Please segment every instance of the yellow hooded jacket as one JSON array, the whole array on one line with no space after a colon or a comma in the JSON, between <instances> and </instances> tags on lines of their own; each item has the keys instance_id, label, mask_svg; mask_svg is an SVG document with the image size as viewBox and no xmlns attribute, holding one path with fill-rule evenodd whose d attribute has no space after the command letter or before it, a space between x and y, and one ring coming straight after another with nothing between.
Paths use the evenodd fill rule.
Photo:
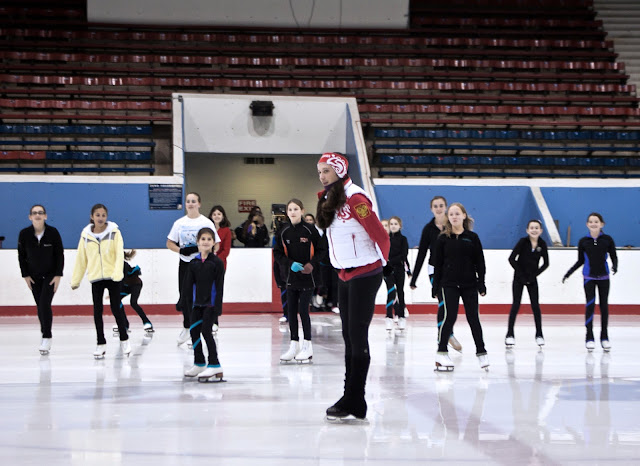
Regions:
<instances>
[{"instance_id":1,"label":"yellow hooded jacket","mask_svg":"<svg viewBox=\"0 0 640 466\"><path fill-rule=\"evenodd\" d=\"M71 287L78 288L86 270L91 283L102 280L112 280L116 282L123 280L124 256L124 248L123 239L116 223L108 221L106 229L101 240L97 239L91 229L92 224L87 225L83 230L78 245L77 255L71 280Z\"/></svg>"}]
</instances>

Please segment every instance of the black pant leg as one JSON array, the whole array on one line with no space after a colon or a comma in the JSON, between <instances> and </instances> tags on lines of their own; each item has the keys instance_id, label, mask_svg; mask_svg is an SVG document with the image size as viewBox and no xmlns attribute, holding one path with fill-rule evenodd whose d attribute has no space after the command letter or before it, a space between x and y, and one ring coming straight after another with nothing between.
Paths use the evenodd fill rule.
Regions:
<instances>
[{"instance_id":1,"label":"black pant leg","mask_svg":"<svg viewBox=\"0 0 640 466\"><path fill-rule=\"evenodd\" d=\"M342 334L345 347L345 390L350 378L351 368L351 359L352 349L350 335L348 331L349 325L349 313L347 312L350 303L349 298L349 282L344 282L340 279L338 285L339 286L338 297L338 306L340 310L340 315L342 326Z\"/></svg>"},{"instance_id":2,"label":"black pant leg","mask_svg":"<svg viewBox=\"0 0 640 466\"><path fill-rule=\"evenodd\" d=\"M141 293L142 285L135 285L129 287L131 297L130 300L131 307L134 309L141 319L143 323L149 323L150 321L141 306L138 304L138 300Z\"/></svg>"},{"instance_id":3,"label":"black pant leg","mask_svg":"<svg viewBox=\"0 0 640 466\"><path fill-rule=\"evenodd\" d=\"M313 293L313 289L305 289L299 291L299 304L298 311L302 325L303 330L303 334L304 340L311 340L311 325L309 308L310 302L311 297Z\"/></svg>"},{"instance_id":4,"label":"black pant leg","mask_svg":"<svg viewBox=\"0 0 640 466\"><path fill-rule=\"evenodd\" d=\"M520 307L521 301L524 285L516 280L514 278L512 285L512 292L513 298L512 305L510 311L508 320L508 324L507 337L514 337L514 327L517 315Z\"/></svg>"},{"instance_id":5,"label":"black pant leg","mask_svg":"<svg viewBox=\"0 0 640 466\"><path fill-rule=\"evenodd\" d=\"M528 292L530 297L531 306L535 324L536 330L536 337L543 337L541 322L541 311L539 303L539 290L537 280L527 285Z\"/></svg>"},{"instance_id":6,"label":"black pant leg","mask_svg":"<svg viewBox=\"0 0 640 466\"><path fill-rule=\"evenodd\" d=\"M393 275L390 275L383 278L387 289L386 310L386 318L393 318L393 308L396 301L397 295L397 289Z\"/></svg>"},{"instance_id":7,"label":"black pant leg","mask_svg":"<svg viewBox=\"0 0 640 466\"><path fill-rule=\"evenodd\" d=\"M438 338L438 352L448 352L447 347L449 339L452 333L453 327L457 319L460 296L460 290L456 287L447 287L442 289L441 293L443 298L443 324L440 326Z\"/></svg>"},{"instance_id":8,"label":"black pant leg","mask_svg":"<svg viewBox=\"0 0 640 466\"><path fill-rule=\"evenodd\" d=\"M130 326L130 324L126 315L126 312L124 306L123 300L126 296L130 294L130 287L126 286L123 284L120 289L120 308L121 308L127 330Z\"/></svg>"},{"instance_id":9,"label":"black pant leg","mask_svg":"<svg viewBox=\"0 0 640 466\"><path fill-rule=\"evenodd\" d=\"M291 338L292 341L299 341L298 322L297 315L299 307L300 294L300 290L290 288L286 289L287 298L288 316L288 320Z\"/></svg>"},{"instance_id":10,"label":"black pant leg","mask_svg":"<svg viewBox=\"0 0 640 466\"><path fill-rule=\"evenodd\" d=\"M205 307L203 311L201 331L202 337L206 341L208 352L208 365L219 365L216 342L213 336L212 329L216 314L213 307Z\"/></svg>"},{"instance_id":11,"label":"black pant leg","mask_svg":"<svg viewBox=\"0 0 640 466\"><path fill-rule=\"evenodd\" d=\"M115 282L111 280L105 280L107 289L108 289L110 297L110 309L115 318L119 331L120 341L124 341L128 340L128 331L127 320L122 307L120 291L121 291L121 282Z\"/></svg>"},{"instance_id":12,"label":"black pant leg","mask_svg":"<svg viewBox=\"0 0 640 466\"><path fill-rule=\"evenodd\" d=\"M176 305L176 310L183 313L183 328L190 328L190 317L191 311L187 307L184 302L182 298L184 280L188 267L189 263L179 259L179 269L178 273L179 277L179 299Z\"/></svg>"},{"instance_id":13,"label":"black pant leg","mask_svg":"<svg viewBox=\"0 0 640 466\"><path fill-rule=\"evenodd\" d=\"M472 287L465 287L460 290L465 310L465 314L468 322L469 323L476 348L476 355L486 354L483 338L483 333L479 317L479 311L478 292L476 286Z\"/></svg>"},{"instance_id":14,"label":"black pant leg","mask_svg":"<svg viewBox=\"0 0 640 466\"><path fill-rule=\"evenodd\" d=\"M189 329L192 342L192 346L194 353L194 364L199 365L205 365L205 360L202 348L202 341L201 336L203 321L204 307L198 306L194 306L191 312L190 320L192 323Z\"/></svg>"},{"instance_id":15,"label":"black pant leg","mask_svg":"<svg viewBox=\"0 0 640 466\"><path fill-rule=\"evenodd\" d=\"M42 336L44 338L52 338L52 310L51 305L54 294L54 286L49 284L52 278L34 278L34 283L32 286L32 293L36 303L38 316L40 324Z\"/></svg>"},{"instance_id":16,"label":"black pant leg","mask_svg":"<svg viewBox=\"0 0 640 466\"><path fill-rule=\"evenodd\" d=\"M436 292L436 299L438 300L437 321L437 326L438 334L440 334L441 327L444 323L444 314L445 316L444 307L444 303L442 293L442 289L438 289ZM431 286L433 287L433 273L429 277ZM453 333L453 328L452 331Z\"/></svg>"},{"instance_id":17,"label":"black pant leg","mask_svg":"<svg viewBox=\"0 0 640 466\"><path fill-rule=\"evenodd\" d=\"M584 279L584 287L586 300L585 315L586 341L594 341L593 328L593 321L595 309L595 295L596 281L591 279Z\"/></svg>"},{"instance_id":18,"label":"black pant leg","mask_svg":"<svg viewBox=\"0 0 640 466\"><path fill-rule=\"evenodd\" d=\"M94 311L94 321L97 337L97 345L106 345L106 340L104 336L103 311L103 301L104 291L106 287L105 280L99 281L91 284L92 288L92 295Z\"/></svg>"},{"instance_id":19,"label":"black pant leg","mask_svg":"<svg viewBox=\"0 0 640 466\"><path fill-rule=\"evenodd\" d=\"M609 315L608 306L608 298L610 287L610 280L599 280L597 281L599 300L600 309L601 315L601 340L608 340L608 319Z\"/></svg>"},{"instance_id":20,"label":"black pant leg","mask_svg":"<svg viewBox=\"0 0 640 466\"><path fill-rule=\"evenodd\" d=\"M405 317L405 299L404 294L405 272L403 266L394 266L393 270L393 274L396 285L397 295L397 300L394 306L395 312L398 317Z\"/></svg>"}]
</instances>

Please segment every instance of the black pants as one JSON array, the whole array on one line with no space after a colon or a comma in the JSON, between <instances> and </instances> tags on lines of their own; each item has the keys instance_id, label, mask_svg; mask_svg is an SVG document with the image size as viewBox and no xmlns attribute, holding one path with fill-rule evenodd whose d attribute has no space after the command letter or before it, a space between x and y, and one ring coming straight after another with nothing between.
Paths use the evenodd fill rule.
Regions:
<instances>
[{"instance_id":1,"label":"black pants","mask_svg":"<svg viewBox=\"0 0 640 466\"><path fill-rule=\"evenodd\" d=\"M438 289L440 290L436 290L436 297L438 301L437 319L438 339L438 343L440 336L441 330L445 320L444 303L442 295L442 289ZM433 273L429 277L431 286L433 287ZM450 333L453 334L453 326Z\"/></svg>"},{"instance_id":2,"label":"black pants","mask_svg":"<svg viewBox=\"0 0 640 466\"><path fill-rule=\"evenodd\" d=\"M283 316L288 318L288 306L287 289L285 288L280 288L281 307L282 307Z\"/></svg>"},{"instance_id":3,"label":"black pants","mask_svg":"<svg viewBox=\"0 0 640 466\"><path fill-rule=\"evenodd\" d=\"M34 281L32 285L32 292L37 308L37 313L43 338L52 338L52 310L51 305L54 294L54 286L49 284L53 277L48 278L44 277L40 278L32 277Z\"/></svg>"},{"instance_id":4,"label":"black pants","mask_svg":"<svg viewBox=\"0 0 640 466\"><path fill-rule=\"evenodd\" d=\"M330 265L320 265L321 280L322 284L320 293L325 299L325 305L337 305L339 299L338 297L339 293L338 289L340 280L337 271Z\"/></svg>"},{"instance_id":5,"label":"black pants","mask_svg":"<svg viewBox=\"0 0 640 466\"><path fill-rule=\"evenodd\" d=\"M535 337L543 337L541 322L541 310L539 304L539 296L537 280L536 280L531 283L524 284L515 280L514 280L512 285L513 301L508 320L508 326L507 337L513 337L515 321L520 307L523 290L526 285L529 294L536 330Z\"/></svg>"},{"instance_id":6,"label":"black pants","mask_svg":"<svg viewBox=\"0 0 640 466\"><path fill-rule=\"evenodd\" d=\"M339 305L342 324L342 333L345 344L345 390L343 400L350 413L363 418L366 414L365 390L366 380L370 364L370 357L368 339L368 331L374 312L376 295L382 281L382 273L362 278L355 278L346 282L339 281Z\"/></svg>"},{"instance_id":7,"label":"black pants","mask_svg":"<svg viewBox=\"0 0 640 466\"><path fill-rule=\"evenodd\" d=\"M393 274L383 277L387 289L386 308L386 318L393 318L393 312L394 306L397 300L397 290Z\"/></svg>"},{"instance_id":8,"label":"black pants","mask_svg":"<svg viewBox=\"0 0 640 466\"><path fill-rule=\"evenodd\" d=\"M586 341L594 341L593 326L593 320L595 312L595 294L596 286L598 289L599 301L601 317L601 329L600 340L608 340L608 297L610 286L610 280L600 280L584 279L584 285L586 300L585 320L586 332Z\"/></svg>"},{"instance_id":9,"label":"black pants","mask_svg":"<svg viewBox=\"0 0 640 466\"><path fill-rule=\"evenodd\" d=\"M405 313L405 301L404 292L405 274L404 265L398 266L393 266L393 275L396 287L397 297L398 298L394 306L395 312L398 317L404 317ZM389 314L388 310L386 314Z\"/></svg>"},{"instance_id":10,"label":"black pants","mask_svg":"<svg viewBox=\"0 0 640 466\"><path fill-rule=\"evenodd\" d=\"M193 343L194 357L194 363L200 365L205 364L205 359L202 347L202 338L205 341L208 349L208 365L218 365L219 363L216 344L212 332L212 327L215 320L216 314L213 307L196 306L192 309L191 316L192 323L190 327L191 338Z\"/></svg>"},{"instance_id":11,"label":"black pants","mask_svg":"<svg viewBox=\"0 0 640 466\"><path fill-rule=\"evenodd\" d=\"M121 282L115 282L111 280L103 280L92 283L92 292L94 308L94 320L97 336L97 344L102 345L106 344L106 340L104 336L103 311L103 302L104 290L107 289L109 293L111 311L115 318L118 328L121 342L128 339L126 320L123 309L121 307L120 294Z\"/></svg>"},{"instance_id":12,"label":"black pants","mask_svg":"<svg viewBox=\"0 0 640 466\"><path fill-rule=\"evenodd\" d=\"M123 285L120 294L122 299L128 295L131 294L130 303L131 307L133 308L142 320L143 324L150 323L149 319L142 308L138 303L138 299L140 295L142 287L142 283L138 285ZM121 301L121 306L123 310L124 318L126 323L126 327L129 328L129 322L124 311L124 306Z\"/></svg>"},{"instance_id":13,"label":"black pants","mask_svg":"<svg viewBox=\"0 0 640 466\"><path fill-rule=\"evenodd\" d=\"M459 303L460 298L462 298L468 323L469 323L476 347L476 355L486 354L483 338L483 334L479 318L478 292L476 286L470 287L443 287L441 292L443 296L444 318L444 323L441 327L439 337L438 352L447 352L447 346L454 324L457 319Z\"/></svg>"},{"instance_id":14,"label":"black pants","mask_svg":"<svg viewBox=\"0 0 640 466\"><path fill-rule=\"evenodd\" d=\"M190 328L190 310L184 306L182 297L184 280L185 275L188 268L189 262L186 262L180 259L179 262L179 269L178 273L179 283L179 299L176 305L176 310L183 313L183 328Z\"/></svg>"},{"instance_id":15,"label":"black pants","mask_svg":"<svg viewBox=\"0 0 640 466\"><path fill-rule=\"evenodd\" d=\"M297 316L299 313L303 329L303 335L305 340L311 340L311 327L309 311L309 307L310 299L314 289L303 289L299 290L288 287L286 290L288 305L288 319L291 336L291 341L299 341L298 322Z\"/></svg>"}]
</instances>

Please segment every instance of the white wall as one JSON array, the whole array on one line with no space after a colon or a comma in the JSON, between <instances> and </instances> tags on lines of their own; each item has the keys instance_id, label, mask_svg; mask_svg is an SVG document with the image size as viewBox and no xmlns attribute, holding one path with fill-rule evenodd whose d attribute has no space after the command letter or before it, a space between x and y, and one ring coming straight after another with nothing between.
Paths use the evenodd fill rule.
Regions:
<instances>
[{"instance_id":1,"label":"white wall","mask_svg":"<svg viewBox=\"0 0 640 466\"><path fill-rule=\"evenodd\" d=\"M87 0L88 21L97 22L156 24L270 26L309 28L338 28L349 27L372 28L406 28L408 23L409 0L219 0Z\"/></svg>"},{"instance_id":2,"label":"white wall","mask_svg":"<svg viewBox=\"0 0 640 466\"><path fill-rule=\"evenodd\" d=\"M271 249L232 249L228 262L224 301L228 303L238 302L242 303L271 302ZM153 250L139 250L134 262L141 266L144 285L140 300L141 304L171 304L177 302L177 255L165 249ZM561 284L561 278L578 257L575 249L550 251L550 268L539 277L540 299L541 304L584 304L581 272L577 270L565 284ZM503 250L485 250L488 274L486 278L487 296L480 298L480 302L486 304L511 304L511 284L513 273L507 259L511 251ZM640 272L639 250L619 250L619 272L613 276L609 302L613 304L639 304L640 292L636 285ZM33 306L33 299L20 274L16 250L0 250L0 263L4 264L0 272L0 306ZM85 279L79 290L71 292L69 283L75 257L75 250L66 250L64 276L58 293L53 302L57 305L91 304L90 284ZM407 304L418 303L433 303L425 265L418 282L418 290L411 291L406 283ZM378 295L377 304L384 304L387 295L383 285ZM417 250L410 250L410 262L413 266ZM529 302L526 291L523 297L523 303Z\"/></svg>"}]
</instances>

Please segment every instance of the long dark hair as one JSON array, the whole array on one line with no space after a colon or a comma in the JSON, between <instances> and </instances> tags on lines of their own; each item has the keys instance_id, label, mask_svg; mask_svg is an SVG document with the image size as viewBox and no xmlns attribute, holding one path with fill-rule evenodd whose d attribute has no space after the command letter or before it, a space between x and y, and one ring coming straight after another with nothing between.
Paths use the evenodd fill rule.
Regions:
<instances>
[{"instance_id":1,"label":"long dark hair","mask_svg":"<svg viewBox=\"0 0 640 466\"><path fill-rule=\"evenodd\" d=\"M321 197L318 202L316 216L318 226L322 229L328 228L332 223L336 212L343 207L347 200L347 199L344 187L344 179L339 179L333 183L326 193L326 196Z\"/></svg>"},{"instance_id":2,"label":"long dark hair","mask_svg":"<svg viewBox=\"0 0 640 466\"><path fill-rule=\"evenodd\" d=\"M104 209L108 216L108 210L106 206L102 204L96 204L92 207L91 211L90 222L92 224L94 224L93 219L91 218L95 211L99 209Z\"/></svg>"},{"instance_id":3,"label":"long dark hair","mask_svg":"<svg viewBox=\"0 0 640 466\"><path fill-rule=\"evenodd\" d=\"M226 213L224 209L221 205L214 205L210 210L208 218L213 222L212 218L211 218L213 213L217 210L221 212L223 216L223 218L219 226L220 228L229 227L231 226L230 222L227 217Z\"/></svg>"}]
</instances>

